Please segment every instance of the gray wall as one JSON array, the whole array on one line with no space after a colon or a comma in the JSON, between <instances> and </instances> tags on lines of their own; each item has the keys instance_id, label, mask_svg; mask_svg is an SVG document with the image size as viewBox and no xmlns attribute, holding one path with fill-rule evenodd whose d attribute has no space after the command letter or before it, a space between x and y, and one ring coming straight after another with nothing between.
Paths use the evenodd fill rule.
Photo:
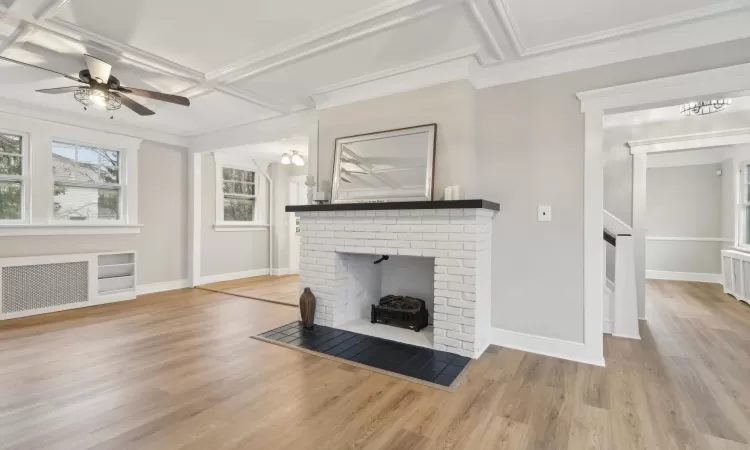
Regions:
<instances>
[{"instance_id":1,"label":"gray wall","mask_svg":"<svg viewBox=\"0 0 750 450\"><path fill-rule=\"evenodd\" d=\"M438 123L435 161L434 200L443 199L444 186L459 185L465 188L468 196L476 196L476 174L474 114L475 110L475 91L467 81L458 81L429 88L320 111L319 116L319 139L318 180L332 181L333 159L336 138L432 123Z\"/></svg>"},{"instance_id":2,"label":"gray wall","mask_svg":"<svg viewBox=\"0 0 750 450\"><path fill-rule=\"evenodd\" d=\"M139 235L102 235L90 236L82 235L60 236L0 237L0 257L32 256L57 254L136 250L138 254L138 285L187 279L187 164L186 149L144 140L138 153L139 222L144 225Z\"/></svg>"},{"instance_id":3,"label":"gray wall","mask_svg":"<svg viewBox=\"0 0 750 450\"><path fill-rule=\"evenodd\" d=\"M204 154L202 158L202 202L201 207L202 219L201 252L201 276L224 274L264 269L269 269L268 231L217 232L213 228L216 216L215 209L216 205L215 166L214 158L209 154ZM265 182L264 178L260 175L259 179Z\"/></svg>"},{"instance_id":4,"label":"gray wall","mask_svg":"<svg viewBox=\"0 0 750 450\"><path fill-rule=\"evenodd\" d=\"M583 340L583 193L584 119L575 93L583 91L741 63L750 62L750 41L745 40L534 80L480 90L477 94L477 163L480 195L501 203L501 210L494 220L492 256L492 325L506 330L579 342ZM553 222L537 223L536 208L538 204L553 205Z\"/></svg>"},{"instance_id":5,"label":"gray wall","mask_svg":"<svg viewBox=\"0 0 750 450\"><path fill-rule=\"evenodd\" d=\"M716 176L716 171L722 168L721 163L690 166L650 168L647 171L647 236L656 237L683 237L716 238L722 237L722 186L724 177ZM720 251L722 247L722 242L678 241L661 241L647 240L646 255L646 270L703 273L721 273Z\"/></svg>"}]
</instances>

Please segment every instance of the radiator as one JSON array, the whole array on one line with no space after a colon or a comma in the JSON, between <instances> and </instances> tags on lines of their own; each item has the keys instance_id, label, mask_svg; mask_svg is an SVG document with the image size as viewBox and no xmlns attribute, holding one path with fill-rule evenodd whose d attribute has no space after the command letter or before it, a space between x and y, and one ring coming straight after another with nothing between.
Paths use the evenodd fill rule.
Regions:
<instances>
[{"instance_id":1,"label":"radiator","mask_svg":"<svg viewBox=\"0 0 750 450\"><path fill-rule=\"evenodd\" d=\"M47 310L74 304L81 304L89 301L89 262L83 261L74 262L2 267L1 277L2 293L2 314L9 314L29 312L33 314L34 310Z\"/></svg>"}]
</instances>

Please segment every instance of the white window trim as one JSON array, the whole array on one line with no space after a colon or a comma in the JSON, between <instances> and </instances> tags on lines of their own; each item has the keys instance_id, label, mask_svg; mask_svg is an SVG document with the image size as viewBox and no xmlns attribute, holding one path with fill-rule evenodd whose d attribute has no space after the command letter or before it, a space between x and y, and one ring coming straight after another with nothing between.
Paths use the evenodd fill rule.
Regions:
<instances>
[{"instance_id":1,"label":"white window trim","mask_svg":"<svg viewBox=\"0 0 750 450\"><path fill-rule=\"evenodd\" d=\"M0 133L5 134L19 136L22 138L21 158L22 160L22 172L20 176L8 175L0 175L0 181L21 181L21 218L14 220L0 220L0 226L8 226L28 224L30 222L31 210L31 167L30 163L31 157L30 152L29 137L28 133L21 132L12 130L0 129Z\"/></svg>"},{"instance_id":2,"label":"white window trim","mask_svg":"<svg viewBox=\"0 0 750 450\"><path fill-rule=\"evenodd\" d=\"M4 132L25 137L26 155L25 159L27 183L24 187L24 208L23 221L0 222L0 236L44 236L77 234L86 235L111 234L138 234L144 225L138 223L138 178L137 174L138 160L137 155L142 139L22 116L8 114L0 112L0 123ZM55 220L53 214L54 180L51 168L52 141L58 141L122 151L121 155L125 160L121 167L123 187L121 205L123 209L120 221L87 221L83 223L64 220Z\"/></svg>"},{"instance_id":3,"label":"white window trim","mask_svg":"<svg viewBox=\"0 0 750 450\"><path fill-rule=\"evenodd\" d=\"M750 190L750 184L748 181L748 171L747 166L750 165L750 160L740 162L739 170L735 170L735 192L736 196L735 209L735 234L736 238L735 247L745 251L750 251L750 244L746 244L747 238L746 234L748 217L745 207L750 206L748 199L748 190Z\"/></svg>"},{"instance_id":4,"label":"white window trim","mask_svg":"<svg viewBox=\"0 0 750 450\"><path fill-rule=\"evenodd\" d=\"M213 229L218 232L236 232L261 231L269 229L268 216L267 182L261 168L256 165L243 160L219 153L214 152L215 180L215 222ZM255 221L224 221L223 168L230 168L249 171L255 173Z\"/></svg>"},{"instance_id":5,"label":"white window trim","mask_svg":"<svg viewBox=\"0 0 750 450\"><path fill-rule=\"evenodd\" d=\"M96 226L127 225L128 221L128 201L127 192L128 188L127 171L127 163L129 156L125 148L107 148L86 143L77 142L67 139L52 139L53 144L56 142L71 145L89 147L99 150L115 151L119 153L119 165L118 184L114 184L57 180L52 175L53 190L56 183L62 184L68 186L73 186L91 188L118 189L120 194L118 208L118 220L95 219L78 222L70 219L55 218L54 213L54 193L48 205L50 209L49 216L52 223L56 225L67 226L71 224L75 224L81 226Z\"/></svg>"}]
</instances>

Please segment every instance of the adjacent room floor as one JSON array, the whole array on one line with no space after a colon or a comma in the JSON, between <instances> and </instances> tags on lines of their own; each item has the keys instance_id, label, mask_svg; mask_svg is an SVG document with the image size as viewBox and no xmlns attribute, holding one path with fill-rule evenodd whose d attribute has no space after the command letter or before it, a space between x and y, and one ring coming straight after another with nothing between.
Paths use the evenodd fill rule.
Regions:
<instances>
[{"instance_id":1,"label":"adjacent room floor","mask_svg":"<svg viewBox=\"0 0 750 450\"><path fill-rule=\"evenodd\" d=\"M494 347L468 367L467 379L454 394L248 338L253 335L295 320L295 308L202 290L185 290L142 297L136 301L19 320L0 324L0 449L192 449L472 449L585 449L590 448L749 449L750 435L750 308L724 295L717 285L651 281L648 286L650 321L642 326L643 341L606 338L607 369Z\"/></svg>"},{"instance_id":2,"label":"adjacent room floor","mask_svg":"<svg viewBox=\"0 0 750 450\"><path fill-rule=\"evenodd\" d=\"M200 286L201 289L244 297L254 299L296 306L298 306L300 293L299 284L299 275L289 275L285 276L262 276L208 284Z\"/></svg>"}]
</instances>

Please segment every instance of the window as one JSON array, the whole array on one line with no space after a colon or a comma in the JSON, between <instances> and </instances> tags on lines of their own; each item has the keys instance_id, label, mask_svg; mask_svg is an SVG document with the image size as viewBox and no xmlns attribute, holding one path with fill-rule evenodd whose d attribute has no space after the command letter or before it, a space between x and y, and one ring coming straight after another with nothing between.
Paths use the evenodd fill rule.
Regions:
<instances>
[{"instance_id":1,"label":"window","mask_svg":"<svg viewBox=\"0 0 750 450\"><path fill-rule=\"evenodd\" d=\"M102 149L86 146L57 142L52 142L52 169L54 180L53 205L53 217L58 220L85 221L119 221L122 215L122 157L119 151Z\"/></svg>"},{"instance_id":2,"label":"window","mask_svg":"<svg viewBox=\"0 0 750 450\"><path fill-rule=\"evenodd\" d=\"M25 210L24 206L25 178L25 163L24 140L21 136L10 134L0 133L0 221L11 222L24 220Z\"/></svg>"},{"instance_id":3,"label":"window","mask_svg":"<svg viewBox=\"0 0 750 450\"><path fill-rule=\"evenodd\" d=\"M229 167L222 167L223 203L223 220L226 222L252 222L256 220L256 175L254 171Z\"/></svg>"}]
</instances>

